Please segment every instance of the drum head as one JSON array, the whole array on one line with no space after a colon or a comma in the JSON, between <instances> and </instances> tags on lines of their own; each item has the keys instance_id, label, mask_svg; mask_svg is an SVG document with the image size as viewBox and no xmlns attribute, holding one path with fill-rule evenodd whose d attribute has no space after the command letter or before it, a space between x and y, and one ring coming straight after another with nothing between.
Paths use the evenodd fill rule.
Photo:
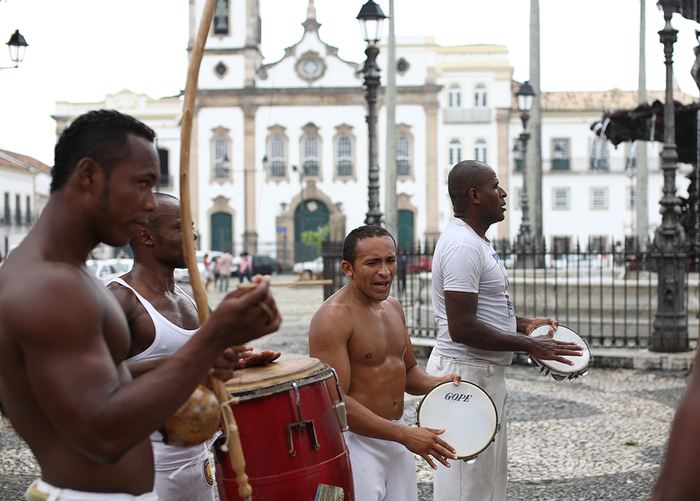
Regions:
<instances>
[{"instance_id":1,"label":"drum head","mask_svg":"<svg viewBox=\"0 0 700 501\"><path fill-rule=\"evenodd\" d=\"M554 339L560 341L573 342L582 347L583 351L581 357L573 356L565 356L564 358L573 362L572 366L557 361L549 360L537 360L542 364L549 368L562 374L575 374L583 371L590 365L590 351L584 340L574 331L560 324L554 332ZM535 337L546 335L550 327L549 323L537 327L531 331L530 336Z\"/></svg>"},{"instance_id":2,"label":"drum head","mask_svg":"<svg viewBox=\"0 0 700 501\"><path fill-rule=\"evenodd\" d=\"M459 459L470 459L475 457L491 444L497 430L498 418L496 409L490 396L477 385L463 381L456 387L451 380L437 386L427 393L419 405L417 412L418 426L436 429L445 429L444 433L439 436L456 449L456 453Z\"/></svg>"},{"instance_id":3,"label":"drum head","mask_svg":"<svg viewBox=\"0 0 700 501\"><path fill-rule=\"evenodd\" d=\"M234 371L234 376L225 383L226 389L234 395L248 393L264 388L268 388L317 375L321 375L325 370L328 374L324 377L330 377L331 372L327 365L315 358L302 358L289 360L277 361L262 366L246 368Z\"/></svg>"}]
</instances>

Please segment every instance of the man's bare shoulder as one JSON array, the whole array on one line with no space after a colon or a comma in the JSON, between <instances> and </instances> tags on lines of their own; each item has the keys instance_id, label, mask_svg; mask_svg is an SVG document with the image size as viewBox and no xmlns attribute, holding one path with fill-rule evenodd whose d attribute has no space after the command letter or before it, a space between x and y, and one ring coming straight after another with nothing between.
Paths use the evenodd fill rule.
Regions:
<instances>
[{"instance_id":1,"label":"man's bare shoulder","mask_svg":"<svg viewBox=\"0 0 700 501\"><path fill-rule=\"evenodd\" d=\"M31 273L20 273L16 266L8 266L0 280L0 325L4 332L29 339L33 336L49 337L60 322L74 323L101 316L101 304L99 292L100 282L85 269L68 263L39 261L34 264Z\"/></svg>"},{"instance_id":2,"label":"man's bare shoulder","mask_svg":"<svg viewBox=\"0 0 700 501\"><path fill-rule=\"evenodd\" d=\"M312 318L310 326L310 336L320 335L329 332L337 333L341 331L345 331L352 332L353 309L352 304L342 288L322 304Z\"/></svg>"},{"instance_id":3,"label":"man's bare shoulder","mask_svg":"<svg viewBox=\"0 0 700 501\"><path fill-rule=\"evenodd\" d=\"M125 311L125 312L134 308L138 302L133 290L119 282L114 281L107 284L107 287L112 293ZM123 280L129 275L127 274L120 277Z\"/></svg>"}]
</instances>

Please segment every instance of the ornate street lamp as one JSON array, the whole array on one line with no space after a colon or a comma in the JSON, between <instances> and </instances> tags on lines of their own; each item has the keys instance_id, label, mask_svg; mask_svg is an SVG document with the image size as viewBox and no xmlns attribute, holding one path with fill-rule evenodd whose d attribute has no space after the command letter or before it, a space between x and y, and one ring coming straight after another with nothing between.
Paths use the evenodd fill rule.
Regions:
<instances>
[{"instance_id":1,"label":"ornate street lamp","mask_svg":"<svg viewBox=\"0 0 700 501\"><path fill-rule=\"evenodd\" d=\"M373 224L380 225L382 221L382 214L379 208L379 168L377 162L377 152L376 111L377 93L380 83L379 69L375 63L380 49L376 46L381 37L383 21L386 17L380 6L372 0L368 0L362 7L357 17L363 38L367 45L365 52L367 58L362 71L364 75L364 86L367 91L366 98L368 105L368 114L366 120L368 124L369 148L368 197L368 211L366 215L365 224Z\"/></svg>"},{"instance_id":2,"label":"ornate street lamp","mask_svg":"<svg viewBox=\"0 0 700 501\"><path fill-rule=\"evenodd\" d=\"M685 306L685 257L686 239L685 232L680 222L680 200L676 194L675 181L678 157L676 145L675 114L673 95L673 46L677 39L677 31L671 25L672 14L678 11L681 2L677 0L659 0L658 5L663 8L665 26L659 33L664 48L666 71L666 94L664 108L664 142L661 154L661 167L664 178L663 196L660 202L662 217L662 222L655 232L652 255L658 269L658 305L654 320L649 351L670 352L686 351L690 349L688 341L688 322Z\"/></svg>"},{"instance_id":3,"label":"ornate street lamp","mask_svg":"<svg viewBox=\"0 0 700 501\"><path fill-rule=\"evenodd\" d=\"M18 68L19 64L23 61L25 53L26 48L28 44L23 36L16 30L7 43L9 50L11 59L15 66L4 67L0 68L1 69L9 69Z\"/></svg>"},{"instance_id":4,"label":"ornate street lamp","mask_svg":"<svg viewBox=\"0 0 700 501\"><path fill-rule=\"evenodd\" d=\"M523 126L523 132L520 134L519 139L521 146L521 157L523 184L521 199L522 219L517 239L518 247L518 252L523 254L524 260L520 260L526 267L531 267L534 262L534 250L532 228L529 216L529 202L527 188L527 164L526 160L527 144L530 134L526 132L528 122L534 101L535 93L531 85L526 80L520 87L516 94L518 108L521 113L521 118Z\"/></svg>"}]
</instances>

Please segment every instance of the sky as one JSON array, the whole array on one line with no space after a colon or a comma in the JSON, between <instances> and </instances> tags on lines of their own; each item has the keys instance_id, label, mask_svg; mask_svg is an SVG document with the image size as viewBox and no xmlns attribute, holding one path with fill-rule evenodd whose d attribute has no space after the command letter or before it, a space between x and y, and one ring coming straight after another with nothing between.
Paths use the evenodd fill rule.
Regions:
<instances>
[{"instance_id":1,"label":"sky","mask_svg":"<svg viewBox=\"0 0 700 501\"><path fill-rule=\"evenodd\" d=\"M3 46L17 28L30 45L18 69L0 69L0 148L35 157L51 167L55 142L55 122L51 118L57 101L97 102L126 88L156 99L179 94L186 80L189 1L183 0L0 0L0 40ZM541 87L543 91L595 91L612 89L637 90L638 78L640 0L540 0ZM530 0L395 0L395 36L435 36L439 45L499 44L507 47L515 81L528 80ZM339 48L339 57L357 63L364 61L364 47L356 17L365 0L315 0L317 19L321 24L320 35L325 42ZM266 63L281 59L285 48L300 41L309 0L260 0L262 23L262 51ZM646 0L646 23L647 89L660 91L666 86L663 49L657 32L664 27L663 17L654 0ZM679 32L674 52L674 71L682 91L697 97L698 89L689 72L695 57L692 49L698 44L693 31L700 26L675 14L671 23ZM0 48L0 67L11 66L7 46ZM385 13L389 16L389 0L377 0Z\"/></svg>"}]
</instances>

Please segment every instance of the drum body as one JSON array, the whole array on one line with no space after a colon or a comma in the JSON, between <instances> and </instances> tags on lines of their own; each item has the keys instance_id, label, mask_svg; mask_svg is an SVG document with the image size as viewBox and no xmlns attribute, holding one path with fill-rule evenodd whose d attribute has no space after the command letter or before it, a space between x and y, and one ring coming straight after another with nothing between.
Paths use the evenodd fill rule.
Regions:
<instances>
[{"instance_id":1,"label":"drum body","mask_svg":"<svg viewBox=\"0 0 700 501\"><path fill-rule=\"evenodd\" d=\"M463 381L456 387L451 380L438 385L425 395L417 409L417 426L438 429L446 429L440 437L455 448L458 458L466 461L473 460L493 442L498 428L498 419L497 410L491 398L482 388L475 384Z\"/></svg>"},{"instance_id":2,"label":"drum body","mask_svg":"<svg viewBox=\"0 0 700 501\"><path fill-rule=\"evenodd\" d=\"M339 416L326 383L333 374L332 369L318 360L309 358L276 362L263 366L236 371L234 378L226 383L227 391L239 399L239 403L231 405L239 430L246 463L246 470L255 500L272 501L354 500L354 489L349 455L342 432ZM228 453L220 453L215 467L220 501L240 500L236 478Z\"/></svg>"},{"instance_id":3,"label":"drum body","mask_svg":"<svg viewBox=\"0 0 700 501\"><path fill-rule=\"evenodd\" d=\"M536 367L545 375L550 375L556 380L560 381L566 379L570 380L587 374L591 361L591 357L590 350L587 344L577 333L565 326L559 325L554 333L553 339L560 341L573 342L582 347L583 351L581 357L571 356L564 356L564 358L574 363L570 366L561 362L550 360L540 360L528 355L528 360L530 364ZM550 324L543 324L532 330L529 335L533 337L545 335L549 332Z\"/></svg>"}]
</instances>

